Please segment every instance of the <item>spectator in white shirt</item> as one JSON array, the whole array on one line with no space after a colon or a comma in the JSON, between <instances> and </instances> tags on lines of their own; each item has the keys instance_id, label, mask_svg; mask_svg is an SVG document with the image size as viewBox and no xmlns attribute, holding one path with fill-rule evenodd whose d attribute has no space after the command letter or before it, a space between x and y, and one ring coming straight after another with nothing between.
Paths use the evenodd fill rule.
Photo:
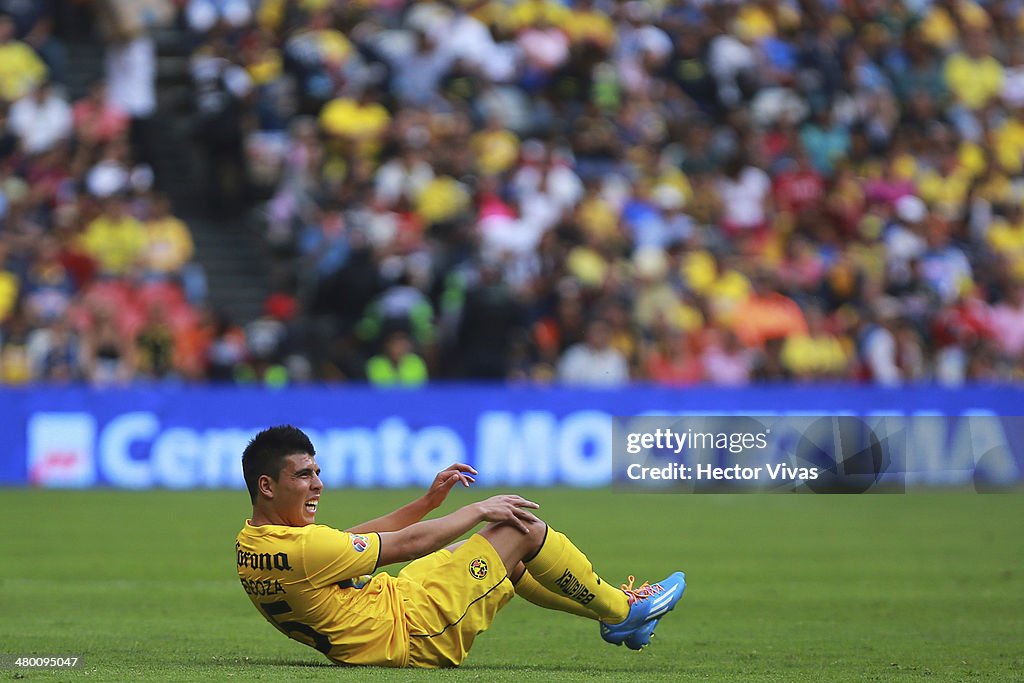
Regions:
<instances>
[{"instance_id":1,"label":"spectator in white shirt","mask_svg":"<svg viewBox=\"0 0 1024 683\"><path fill-rule=\"evenodd\" d=\"M625 385L629 379L628 363L623 354L611 345L611 329L606 321L598 319L590 322L583 342L574 345L565 351L558 365L558 377L561 382L572 385L596 387L615 387Z\"/></svg>"},{"instance_id":2,"label":"spectator in white shirt","mask_svg":"<svg viewBox=\"0 0 1024 683\"><path fill-rule=\"evenodd\" d=\"M253 10L249 0L189 0L185 10L185 15L189 26L196 34L205 34L220 25L234 29L238 29L249 25L253 18Z\"/></svg>"},{"instance_id":3,"label":"spectator in white shirt","mask_svg":"<svg viewBox=\"0 0 1024 683\"><path fill-rule=\"evenodd\" d=\"M893 331L896 330L899 305L895 300L883 299L875 303L871 316L873 320L869 322L860 341L862 358L873 382L881 386L897 386L903 383L904 378L900 367L897 338Z\"/></svg>"},{"instance_id":4,"label":"spectator in white shirt","mask_svg":"<svg viewBox=\"0 0 1024 683\"><path fill-rule=\"evenodd\" d=\"M921 267L926 280L936 292L945 304L952 304L957 300L964 285L972 281L972 272L970 264L966 256L960 248L951 243L950 227L946 221L937 215L932 215L926 227L926 237L928 248L921 256Z\"/></svg>"},{"instance_id":5,"label":"spectator in white shirt","mask_svg":"<svg viewBox=\"0 0 1024 683\"><path fill-rule=\"evenodd\" d=\"M61 142L69 138L73 129L73 118L71 108L66 100L47 82L43 82L30 94L20 99L12 105L9 118L10 130L20 139L23 150L28 154L34 155L49 151Z\"/></svg>"},{"instance_id":6,"label":"spectator in white shirt","mask_svg":"<svg viewBox=\"0 0 1024 683\"><path fill-rule=\"evenodd\" d=\"M722 227L726 234L732 236L748 235L763 230L769 226L767 217L772 206L771 180L764 171L748 163L742 154L738 154L725 163L722 174L716 183L716 190L723 208Z\"/></svg>"}]
</instances>

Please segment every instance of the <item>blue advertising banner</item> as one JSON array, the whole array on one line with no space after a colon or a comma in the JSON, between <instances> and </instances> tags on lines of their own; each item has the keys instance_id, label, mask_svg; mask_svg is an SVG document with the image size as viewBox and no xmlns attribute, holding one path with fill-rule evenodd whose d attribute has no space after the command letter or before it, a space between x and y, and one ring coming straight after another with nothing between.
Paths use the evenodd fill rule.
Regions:
<instances>
[{"instance_id":1,"label":"blue advertising banner","mask_svg":"<svg viewBox=\"0 0 1024 683\"><path fill-rule=\"evenodd\" d=\"M917 483L950 484L949 471L964 471L964 451L953 448L968 419L995 417L984 422L986 448L974 464L979 477L1001 484L1019 482L1024 471L1024 434L1014 416L1024 414L1024 391L1006 388L947 390L932 388L771 387L736 390L708 388L677 390L642 387L605 391L526 387L443 385L415 391L385 391L364 387L314 387L280 390L197 387L159 387L118 390L64 389L9 389L0 391L0 436L5 446L0 456L0 486L163 488L243 488L239 457L249 439L263 427L288 423L306 429L317 449L325 486L392 487L427 485L437 471L456 461L468 462L480 472L480 485L560 485L588 487L612 484L615 416L755 415L780 416L835 415L899 420L900 433L920 435L923 458L915 461Z\"/></svg>"}]
</instances>

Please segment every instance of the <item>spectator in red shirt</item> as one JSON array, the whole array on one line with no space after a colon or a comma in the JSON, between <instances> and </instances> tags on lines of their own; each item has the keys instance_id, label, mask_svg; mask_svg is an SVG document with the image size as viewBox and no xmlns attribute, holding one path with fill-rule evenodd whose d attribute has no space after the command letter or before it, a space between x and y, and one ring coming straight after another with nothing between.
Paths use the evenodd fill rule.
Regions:
<instances>
[{"instance_id":1,"label":"spectator in red shirt","mask_svg":"<svg viewBox=\"0 0 1024 683\"><path fill-rule=\"evenodd\" d=\"M818 205L824 197L826 186L824 178L811 164L808 156L802 148L798 148L794 159L786 164L785 168L773 179L773 194L776 206L780 212L795 217L805 210Z\"/></svg>"},{"instance_id":2,"label":"spectator in red shirt","mask_svg":"<svg viewBox=\"0 0 1024 683\"><path fill-rule=\"evenodd\" d=\"M93 147L104 145L126 134L130 123L129 116L108 100L106 81L100 80L92 84L87 95L76 102L73 107L73 120L75 133L84 144Z\"/></svg>"},{"instance_id":3,"label":"spectator in red shirt","mask_svg":"<svg viewBox=\"0 0 1024 683\"><path fill-rule=\"evenodd\" d=\"M694 354L691 341L682 331L662 321L655 327L653 340L645 351L644 368L647 378L654 383L673 386L685 386L699 383L704 380L703 368L699 357Z\"/></svg>"}]
</instances>

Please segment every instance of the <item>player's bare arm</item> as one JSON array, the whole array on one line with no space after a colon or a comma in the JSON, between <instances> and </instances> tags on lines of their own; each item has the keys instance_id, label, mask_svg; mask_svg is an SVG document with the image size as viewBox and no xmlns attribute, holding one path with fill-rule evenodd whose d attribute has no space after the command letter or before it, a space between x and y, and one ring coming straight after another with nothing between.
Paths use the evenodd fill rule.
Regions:
<instances>
[{"instance_id":1,"label":"player's bare arm","mask_svg":"<svg viewBox=\"0 0 1024 683\"><path fill-rule=\"evenodd\" d=\"M516 495L499 495L463 507L456 511L440 518L418 522L399 531L380 533L380 552L378 567L422 557L442 548L483 522L506 523L524 533L528 533L528 523L542 523L530 510L538 508L538 504Z\"/></svg>"},{"instance_id":2,"label":"player's bare arm","mask_svg":"<svg viewBox=\"0 0 1024 683\"><path fill-rule=\"evenodd\" d=\"M352 533L389 532L401 530L423 519L427 514L441 506L454 486L459 483L467 487L476 480L472 477L478 473L471 466L460 463L454 463L437 474L428 490L423 496L384 516L365 522L345 530Z\"/></svg>"}]
</instances>

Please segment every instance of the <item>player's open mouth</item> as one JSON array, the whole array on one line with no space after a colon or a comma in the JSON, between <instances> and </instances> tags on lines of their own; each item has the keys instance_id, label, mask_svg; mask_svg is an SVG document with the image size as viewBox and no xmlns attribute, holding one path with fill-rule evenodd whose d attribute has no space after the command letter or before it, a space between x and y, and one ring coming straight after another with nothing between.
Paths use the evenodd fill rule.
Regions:
<instances>
[{"instance_id":1,"label":"player's open mouth","mask_svg":"<svg viewBox=\"0 0 1024 683\"><path fill-rule=\"evenodd\" d=\"M312 513L315 513L317 509L319 499L317 497L316 499L312 499L306 502L305 505L306 510Z\"/></svg>"}]
</instances>

